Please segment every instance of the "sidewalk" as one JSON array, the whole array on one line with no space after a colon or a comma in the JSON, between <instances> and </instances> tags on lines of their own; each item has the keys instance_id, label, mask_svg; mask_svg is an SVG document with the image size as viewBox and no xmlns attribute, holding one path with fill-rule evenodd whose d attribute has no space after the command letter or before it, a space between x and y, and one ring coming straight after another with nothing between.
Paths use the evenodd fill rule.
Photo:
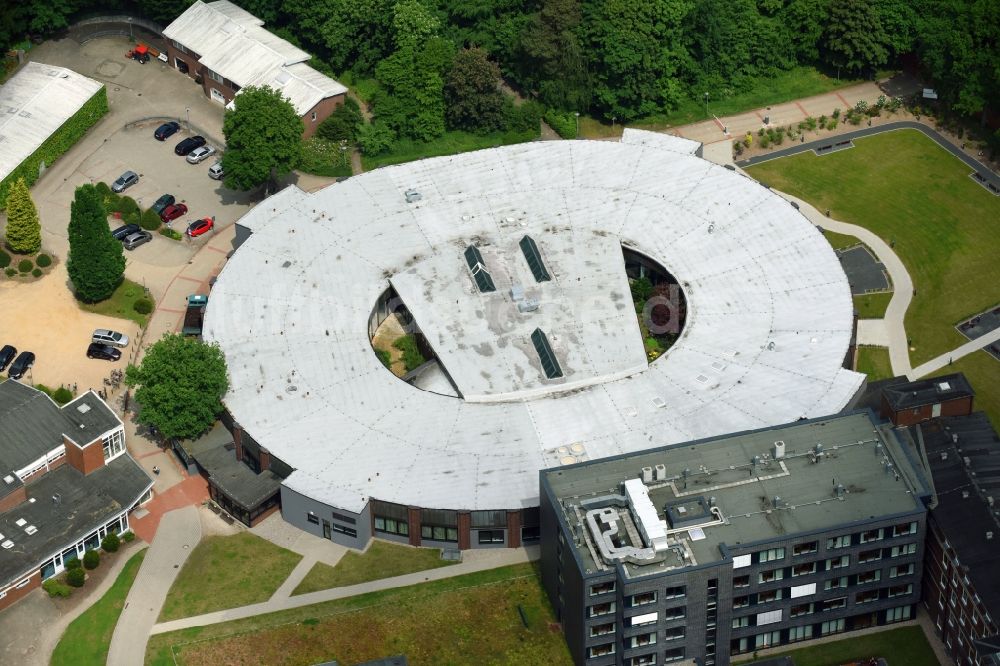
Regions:
<instances>
[{"instance_id":1,"label":"sidewalk","mask_svg":"<svg viewBox=\"0 0 1000 666\"><path fill-rule=\"evenodd\" d=\"M995 342L1000 341L1000 329L996 329L984 335L968 342L913 369L908 374L909 379L914 380L930 374L947 366L953 361L980 350Z\"/></svg>"}]
</instances>

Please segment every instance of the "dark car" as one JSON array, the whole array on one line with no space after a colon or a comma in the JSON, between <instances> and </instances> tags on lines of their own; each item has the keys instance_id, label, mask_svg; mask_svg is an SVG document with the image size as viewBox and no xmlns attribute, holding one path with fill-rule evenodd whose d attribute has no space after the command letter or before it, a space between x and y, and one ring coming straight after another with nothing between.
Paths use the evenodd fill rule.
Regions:
<instances>
[{"instance_id":1,"label":"dark car","mask_svg":"<svg viewBox=\"0 0 1000 666\"><path fill-rule=\"evenodd\" d=\"M16 355L18 350L10 345L4 345L0 350L0 372L2 372Z\"/></svg>"},{"instance_id":2,"label":"dark car","mask_svg":"<svg viewBox=\"0 0 1000 666\"><path fill-rule=\"evenodd\" d=\"M121 357L121 351L109 345L95 343L91 343L88 347L86 354L88 358L93 358L114 361L118 361Z\"/></svg>"},{"instance_id":3,"label":"dark car","mask_svg":"<svg viewBox=\"0 0 1000 666\"><path fill-rule=\"evenodd\" d=\"M156 202L151 207L152 210L159 215L167 207L175 203L175 197L170 194L165 194L156 200Z\"/></svg>"},{"instance_id":4,"label":"dark car","mask_svg":"<svg viewBox=\"0 0 1000 666\"><path fill-rule=\"evenodd\" d=\"M153 136L158 140L163 141L165 140L180 130L180 123L171 121L163 124L156 129Z\"/></svg>"},{"instance_id":5,"label":"dark car","mask_svg":"<svg viewBox=\"0 0 1000 666\"><path fill-rule=\"evenodd\" d=\"M135 224L127 224L113 230L111 233L114 238L120 241L141 229L139 225Z\"/></svg>"},{"instance_id":6,"label":"dark car","mask_svg":"<svg viewBox=\"0 0 1000 666\"><path fill-rule=\"evenodd\" d=\"M178 143L174 150L175 154L181 156L185 156L195 149L206 144L206 139L202 136L193 136L185 139Z\"/></svg>"},{"instance_id":7,"label":"dark car","mask_svg":"<svg viewBox=\"0 0 1000 666\"><path fill-rule=\"evenodd\" d=\"M34 363L35 359L34 353L27 351L22 351L10 366L8 374L11 379L18 379L22 377Z\"/></svg>"},{"instance_id":8,"label":"dark car","mask_svg":"<svg viewBox=\"0 0 1000 666\"><path fill-rule=\"evenodd\" d=\"M169 222L184 215L189 211L186 205L182 203L172 204L166 207L160 214L161 219L165 222Z\"/></svg>"},{"instance_id":9,"label":"dark car","mask_svg":"<svg viewBox=\"0 0 1000 666\"><path fill-rule=\"evenodd\" d=\"M214 225L214 218L207 217L191 223L187 228L185 233L192 238L199 236L213 229Z\"/></svg>"}]
</instances>

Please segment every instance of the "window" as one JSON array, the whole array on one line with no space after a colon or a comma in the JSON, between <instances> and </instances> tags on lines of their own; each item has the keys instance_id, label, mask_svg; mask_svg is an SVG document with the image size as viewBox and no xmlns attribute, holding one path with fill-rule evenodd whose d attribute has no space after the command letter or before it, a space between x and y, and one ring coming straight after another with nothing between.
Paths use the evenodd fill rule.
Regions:
<instances>
[{"instance_id":1,"label":"window","mask_svg":"<svg viewBox=\"0 0 1000 666\"><path fill-rule=\"evenodd\" d=\"M845 555L836 558L832 558L827 561L827 570L832 570L849 566L850 561L849 556Z\"/></svg>"},{"instance_id":2,"label":"window","mask_svg":"<svg viewBox=\"0 0 1000 666\"><path fill-rule=\"evenodd\" d=\"M408 523L404 520L399 520L391 518L376 516L374 520L375 531L404 536L408 536Z\"/></svg>"},{"instance_id":3,"label":"window","mask_svg":"<svg viewBox=\"0 0 1000 666\"><path fill-rule=\"evenodd\" d=\"M858 554L858 563L860 564L880 560L882 556L882 553L881 549L877 548L872 550L862 551Z\"/></svg>"},{"instance_id":4,"label":"window","mask_svg":"<svg viewBox=\"0 0 1000 666\"><path fill-rule=\"evenodd\" d=\"M735 617L732 621L732 628L736 629L750 626L750 616L742 616L740 617Z\"/></svg>"},{"instance_id":5,"label":"window","mask_svg":"<svg viewBox=\"0 0 1000 666\"><path fill-rule=\"evenodd\" d=\"M667 663L683 660L685 657L685 649L682 647L665 650L664 655L664 662Z\"/></svg>"},{"instance_id":6,"label":"window","mask_svg":"<svg viewBox=\"0 0 1000 666\"><path fill-rule=\"evenodd\" d=\"M758 626L763 626L774 623L781 622L783 618L783 612L780 608L776 610L763 612L757 614L755 624Z\"/></svg>"},{"instance_id":7,"label":"window","mask_svg":"<svg viewBox=\"0 0 1000 666\"><path fill-rule=\"evenodd\" d=\"M755 648L764 648L780 644L780 631L773 631L755 635L754 640Z\"/></svg>"},{"instance_id":8,"label":"window","mask_svg":"<svg viewBox=\"0 0 1000 666\"><path fill-rule=\"evenodd\" d=\"M631 627L640 626L648 624L656 623L658 619L658 612L653 612L634 616L626 620L627 626Z\"/></svg>"},{"instance_id":9,"label":"window","mask_svg":"<svg viewBox=\"0 0 1000 666\"><path fill-rule=\"evenodd\" d=\"M764 563L777 560L784 559L785 555L785 547L779 547L758 552L758 563Z\"/></svg>"},{"instance_id":10,"label":"window","mask_svg":"<svg viewBox=\"0 0 1000 666\"><path fill-rule=\"evenodd\" d=\"M793 556L800 556L817 552L818 548L818 542L815 541L797 544L793 548Z\"/></svg>"},{"instance_id":11,"label":"window","mask_svg":"<svg viewBox=\"0 0 1000 666\"><path fill-rule=\"evenodd\" d=\"M211 70L206 70L209 77L213 80L219 83L223 83L224 79L221 75Z\"/></svg>"},{"instance_id":12,"label":"window","mask_svg":"<svg viewBox=\"0 0 1000 666\"><path fill-rule=\"evenodd\" d=\"M588 648L588 658L592 658L615 654L615 644L613 643L601 644L603 645L593 646Z\"/></svg>"},{"instance_id":13,"label":"window","mask_svg":"<svg viewBox=\"0 0 1000 666\"><path fill-rule=\"evenodd\" d=\"M319 525L319 517L310 511L307 515L307 521L310 523Z\"/></svg>"},{"instance_id":14,"label":"window","mask_svg":"<svg viewBox=\"0 0 1000 666\"><path fill-rule=\"evenodd\" d=\"M813 625L804 625L806 626L792 627L789 629L788 642L795 642L810 639L813 634Z\"/></svg>"},{"instance_id":15,"label":"window","mask_svg":"<svg viewBox=\"0 0 1000 666\"><path fill-rule=\"evenodd\" d=\"M685 627L680 626L665 630L664 635L664 641L671 641L685 638L686 632Z\"/></svg>"},{"instance_id":16,"label":"window","mask_svg":"<svg viewBox=\"0 0 1000 666\"><path fill-rule=\"evenodd\" d=\"M317 114L314 110L311 114L311 120L312 122L316 122L317 118Z\"/></svg>"},{"instance_id":17,"label":"window","mask_svg":"<svg viewBox=\"0 0 1000 666\"><path fill-rule=\"evenodd\" d=\"M733 587L736 588L748 587L750 584L750 575L744 575L742 576L738 576L733 578Z\"/></svg>"},{"instance_id":18,"label":"window","mask_svg":"<svg viewBox=\"0 0 1000 666\"><path fill-rule=\"evenodd\" d=\"M814 603L807 603L792 606L790 610L790 617L794 618L811 614L814 612Z\"/></svg>"},{"instance_id":19,"label":"window","mask_svg":"<svg viewBox=\"0 0 1000 666\"><path fill-rule=\"evenodd\" d=\"M107 462L125 452L125 446L123 434L123 429L117 429L103 442L103 448L104 460Z\"/></svg>"},{"instance_id":20,"label":"window","mask_svg":"<svg viewBox=\"0 0 1000 666\"><path fill-rule=\"evenodd\" d=\"M457 513L451 510L421 509L421 535L422 539L447 542L458 542L457 519Z\"/></svg>"},{"instance_id":21,"label":"window","mask_svg":"<svg viewBox=\"0 0 1000 666\"><path fill-rule=\"evenodd\" d=\"M735 569L747 567L752 564L752 560L753 554L742 554L744 555L733 556L733 568Z\"/></svg>"},{"instance_id":22,"label":"window","mask_svg":"<svg viewBox=\"0 0 1000 666\"><path fill-rule=\"evenodd\" d=\"M757 596L757 603L760 604L769 603L775 601L781 600L783 596L783 589L777 589L759 592Z\"/></svg>"},{"instance_id":23,"label":"window","mask_svg":"<svg viewBox=\"0 0 1000 666\"><path fill-rule=\"evenodd\" d=\"M902 621L910 619L911 615L911 606L903 606L886 610L886 622L889 623Z\"/></svg>"},{"instance_id":24,"label":"window","mask_svg":"<svg viewBox=\"0 0 1000 666\"><path fill-rule=\"evenodd\" d=\"M891 549L891 553L890 557L896 557L915 554L916 550L916 543L910 543L897 546L895 546Z\"/></svg>"},{"instance_id":25,"label":"window","mask_svg":"<svg viewBox=\"0 0 1000 666\"><path fill-rule=\"evenodd\" d=\"M825 611L834 610L846 607L847 597L837 597L839 598L830 599L822 602L822 610Z\"/></svg>"},{"instance_id":26,"label":"window","mask_svg":"<svg viewBox=\"0 0 1000 666\"><path fill-rule=\"evenodd\" d=\"M616 581L610 581L595 584L591 586L589 592L590 596L595 596L610 593L616 590Z\"/></svg>"},{"instance_id":27,"label":"window","mask_svg":"<svg viewBox=\"0 0 1000 666\"><path fill-rule=\"evenodd\" d=\"M827 621L822 623L820 633L822 635L826 635L843 632L845 625L845 620L842 618L835 620Z\"/></svg>"},{"instance_id":28,"label":"window","mask_svg":"<svg viewBox=\"0 0 1000 666\"><path fill-rule=\"evenodd\" d=\"M174 47L175 48L183 53L188 53L188 50L181 44L175 40L171 40L171 43Z\"/></svg>"},{"instance_id":29,"label":"window","mask_svg":"<svg viewBox=\"0 0 1000 666\"><path fill-rule=\"evenodd\" d=\"M505 543L505 530L478 530L478 542L480 545L491 544L501 544Z\"/></svg>"},{"instance_id":30,"label":"window","mask_svg":"<svg viewBox=\"0 0 1000 666\"><path fill-rule=\"evenodd\" d=\"M521 527L521 538L522 544L537 543L540 539L540 526L533 526L531 527Z\"/></svg>"},{"instance_id":31,"label":"window","mask_svg":"<svg viewBox=\"0 0 1000 666\"><path fill-rule=\"evenodd\" d=\"M829 550L851 547L851 535L842 535L827 539L826 548Z\"/></svg>"},{"instance_id":32,"label":"window","mask_svg":"<svg viewBox=\"0 0 1000 666\"><path fill-rule=\"evenodd\" d=\"M877 528L879 529L868 530L861 533L859 542L863 544L881 540L883 539L883 528Z\"/></svg>"},{"instance_id":33,"label":"window","mask_svg":"<svg viewBox=\"0 0 1000 666\"><path fill-rule=\"evenodd\" d=\"M356 519L352 517L336 512L331 512L332 518L352 525L356 525Z\"/></svg>"},{"instance_id":34,"label":"window","mask_svg":"<svg viewBox=\"0 0 1000 666\"><path fill-rule=\"evenodd\" d=\"M590 627L590 637L595 637L610 634L615 632L615 623L606 623L604 624L594 625Z\"/></svg>"},{"instance_id":35,"label":"window","mask_svg":"<svg viewBox=\"0 0 1000 666\"><path fill-rule=\"evenodd\" d=\"M656 662L656 654L648 654L634 657L628 662L630 666L655 666Z\"/></svg>"},{"instance_id":36,"label":"window","mask_svg":"<svg viewBox=\"0 0 1000 666\"><path fill-rule=\"evenodd\" d=\"M373 501L372 512L374 516L374 527L375 531L404 536L409 536L408 513L408 509L406 506L384 502Z\"/></svg>"},{"instance_id":37,"label":"window","mask_svg":"<svg viewBox=\"0 0 1000 666\"><path fill-rule=\"evenodd\" d=\"M608 602L604 603L598 604L589 607L588 612L588 617L596 617L609 614L615 612L616 606L616 602Z\"/></svg>"},{"instance_id":38,"label":"window","mask_svg":"<svg viewBox=\"0 0 1000 666\"><path fill-rule=\"evenodd\" d=\"M774 570L763 571L759 573L759 583L768 583L781 580L784 578L784 569L776 569Z\"/></svg>"},{"instance_id":39,"label":"window","mask_svg":"<svg viewBox=\"0 0 1000 666\"><path fill-rule=\"evenodd\" d=\"M631 598L631 602L630 606L633 607L651 604L656 602L656 591L651 591L633 595Z\"/></svg>"},{"instance_id":40,"label":"window","mask_svg":"<svg viewBox=\"0 0 1000 666\"><path fill-rule=\"evenodd\" d=\"M817 589L817 585L814 581L813 583L808 583L803 585L793 586L789 588L791 598L797 598L810 595L815 594Z\"/></svg>"},{"instance_id":41,"label":"window","mask_svg":"<svg viewBox=\"0 0 1000 666\"><path fill-rule=\"evenodd\" d=\"M667 587L664 594L664 599L670 599L682 597L686 596L686 587L682 586L678 586L676 587Z\"/></svg>"},{"instance_id":42,"label":"window","mask_svg":"<svg viewBox=\"0 0 1000 666\"><path fill-rule=\"evenodd\" d=\"M880 594L878 589L862 591L856 595L855 601L857 604L861 604L873 602L879 599Z\"/></svg>"},{"instance_id":43,"label":"window","mask_svg":"<svg viewBox=\"0 0 1000 666\"><path fill-rule=\"evenodd\" d=\"M893 526L892 531L892 536L896 537L914 534L917 532L917 522L910 522Z\"/></svg>"},{"instance_id":44,"label":"window","mask_svg":"<svg viewBox=\"0 0 1000 666\"><path fill-rule=\"evenodd\" d=\"M749 596L739 596L733 598L733 608L736 609L747 607L750 605Z\"/></svg>"},{"instance_id":45,"label":"window","mask_svg":"<svg viewBox=\"0 0 1000 666\"><path fill-rule=\"evenodd\" d=\"M656 643L656 632L651 632L653 633L642 634L630 637L629 642L629 647L632 648L644 647Z\"/></svg>"},{"instance_id":46,"label":"window","mask_svg":"<svg viewBox=\"0 0 1000 666\"><path fill-rule=\"evenodd\" d=\"M812 574L816 572L816 562L810 562L808 563L799 564L792 567L792 577Z\"/></svg>"},{"instance_id":47,"label":"window","mask_svg":"<svg viewBox=\"0 0 1000 666\"><path fill-rule=\"evenodd\" d=\"M344 534L350 537L355 538L357 537L357 529L351 528L337 524L338 523L333 523L332 526L333 531Z\"/></svg>"},{"instance_id":48,"label":"window","mask_svg":"<svg viewBox=\"0 0 1000 666\"><path fill-rule=\"evenodd\" d=\"M670 608L664 611L664 620L675 620L684 618L686 614L686 610L685 607L676 607L674 608Z\"/></svg>"},{"instance_id":49,"label":"window","mask_svg":"<svg viewBox=\"0 0 1000 666\"><path fill-rule=\"evenodd\" d=\"M909 563L907 564L894 566L890 568L889 577L894 578L907 575L910 575L914 573L914 563Z\"/></svg>"},{"instance_id":50,"label":"window","mask_svg":"<svg viewBox=\"0 0 1000 666\"><path fill-rule=\"evenodd\" d=\"M900 596L904 596L912 593L913 585L908 583L906 584L889 587L887 597L892 598Z\"/></svg>"},{"instance_id":51,"label":"window","mask_svg":"<svg viewBox=\"0 0 1000 666\"><path fill-rule=\"evenodd\" d=\"M824 590L841 589L846 588L848 583L847 576L837 577L838 578L829 579L824 581Z\"/></svg>"},{"instance_id":52,"label":"window","mask_svg":"<svg viewBox=\"0 0 1000 666\"><path fill-rule=\"evenodd\" d=\"M861 573L857 575L857 585L864 585L880 581L881 577L881 570L874 570Z\"/></svg>"}]
</instances>

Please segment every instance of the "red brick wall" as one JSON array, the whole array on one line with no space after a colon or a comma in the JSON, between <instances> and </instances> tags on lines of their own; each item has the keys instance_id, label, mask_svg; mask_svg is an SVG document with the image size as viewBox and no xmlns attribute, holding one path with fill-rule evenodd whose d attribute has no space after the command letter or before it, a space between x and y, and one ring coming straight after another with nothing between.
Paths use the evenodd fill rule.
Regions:
<instances>
[{"instance_id":1,"label":"red brick wall","mask_svg":"<svg viewBox=\"0 0 1000 666\"><path fill-rule=\"evenodd\" d=\"M253 527L275 512L280 510L280 504L272 507L257 517L252 520L250 527Z\"/></svg>"},{"instance_id":2,"label":"red brick wall","mask_svg":"<svg viewBox=\"0 0 1000 666\"><path fill-rule=\"evenodd\" d=\"M4 590L0 589L0 593L5 593L4 597L0 599L0 611L12 605L21 599L33 590L37 588L41 585L40 573L37 571L30 575L30 582L22 588L11 587ZM14 581L15 585L25 578Z\"/></svg>"},{"instance_id":3,"label":"red brick wall","mask_svg":"<svg viewBox=\"0 0 1000 666\"><path fill-rule=\"evenodd\" d=\"M471 516L469 512L457 512L458 549L465 550L470 549L471 537L470 531L471 527Z\"/></svg>"},{"instance_id":4,"label":"red brick wall","mask_svg":"<svg viewBox=\"0 0 1000 666\"><path fill-rule=\"evenodd\" d=\"M188 66L188 70L187 74L190 78L194 79L201 70L201 66L198 62L200 56L193 53L183 53L168 43L167 50L167 54L169 59L168 64L172 67L176 67L176 58L186 62Z\"/></svg>"},{"instance_id":5,"label":"red brick wall","mask_svg":"<svg viewBox=\"0 0 1000 666\"><path fill-rule=\"evenodd\" d=\"M914 409L904 409L894 413L883 396L882 405L882 416L889 418L896 426L908 426L928 420L932 418L933 406L929 405ZM964 397L941 403L941 416L956 416L972 414L973 406L973 397Z\"/></svg>"},{"instance_id":6,"label":"red brick wall","mask_svg":"<svg viewBox=\"0 0 1000 666\"><path fill-rule=\"evenodd\" d=\"M238 427L234 427L232 434L233 434L235 449L235 456L238 461L243 461L244 455L242 441L242 429Z\"/></svg>"},{"instance_id":7,"label":"red brick wall","mask_svg":"<svg viewBox=\"0 0 1000 666\"><path fill-rule=\"evenodd\" d=\"M27 494L26 489L23 485L11 493L0 499L0 512L4 512L22 503L27 501Z\"/></svg>"},{"instance_id":8,"label":"red brick wall","mask_svg":"<svg viewBox=\"0 0 1000 666\"><path fill-rule=\"evenodd\" d=\"M303 138L307 139L313 136L319 125L338 107L344 103L344 94L340 94L322 100L303 115L302 119L304 127ZM316 121L312 120L312 113L316 113Z\"/></svg>"},{"instance_id":9,"label":"red brick wall","mask_svg":"<svg viewBox=\"0 0 1000 666\"><path fill-rule=\"evenodd\" d=\"M421 510L417 507L409 507L408 510L409 536L409 543L413 546L421 546Z\"/></svg>"},{"instance_id":10,"label":"red brick wall","mask_svg":"<svg viewBox=\"0 0 1000 666\"><path fill-rule=\"evenodd\" d=\"M105 463L103 455L103 441L100 439L95 440L82 448L70 441L64 436L64 444L66 452L66 459L68 463L86 475L104 466Z\"/></svg>"},{"instance_id":11,"label":"red brick wall","mask_svg":"<svg viewBox=\"0 0 1000 666\"><path fill-rule=\"evenodd\" d=\"M217 90L223 95L226 104L233 99L234 94L233 90L224 84L215 80L208 76L207 71L203 78L202 84L205 95L211 99L211 89Z\"/></svg>"},{"instance_id":12,"label":"red brick wall","mask_svg":"<svg viewBox=\"0 0 1000 666\"><path fill-rule=\"evenodd\" d=\"M507 543L508 547L513 548L521 547L521 514L520 510L507 510Z\"/></svg>"},{"instance_id":13,"label":"red brick wall","mask_svg":"<svg viewBox=\"0 0 1000 666\"><path fill-rule=\"evenodd\" d=\"M261 447L259 454L259 461L261 472L269 470L271 461L271 457L269 452L265 449Z\"/></svg>"}]
</instances>

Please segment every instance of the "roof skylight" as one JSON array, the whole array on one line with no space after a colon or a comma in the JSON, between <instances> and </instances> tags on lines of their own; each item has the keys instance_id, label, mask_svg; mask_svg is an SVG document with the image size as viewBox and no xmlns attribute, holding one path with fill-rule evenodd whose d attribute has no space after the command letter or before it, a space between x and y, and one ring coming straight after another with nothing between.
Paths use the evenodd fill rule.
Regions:
<instances>
[{"instance_id":1,"label":"roof skylight","mask_svg":"<svg viewBox=\"0 0 1000 666\"><path fill-rule=\"evenodd\" d=\"M535 241L530 236L526 235L519 241L519 245L532 272L537 282L551 281L551 277L546 269Z\"/></svg>"},{"instance_id":2,"label":"roof skylight","mask_svg":"<svg viewBox=\"0 0 1000 666\"><path fill-rule=\"evenodd\" d=\"M531 333L531 339L534 346L539 357L543 371L548 379L552 379L562 377L563 373L556 357L552 350L545 334L541 329L537 328Z\"/></svg>"},{"instance_id":3,"label":"roof skylight","mask_svg":"<svg viewBox=\"0 0 1000 666\"><path fill-rule=\"evenodd\" d=\"M469 268L476 282L480 292L485 293L497 291L491 276L485 266L482 255L476 246L471 245L467 247L464 253Z\"/></svg>"}]
</instances>

